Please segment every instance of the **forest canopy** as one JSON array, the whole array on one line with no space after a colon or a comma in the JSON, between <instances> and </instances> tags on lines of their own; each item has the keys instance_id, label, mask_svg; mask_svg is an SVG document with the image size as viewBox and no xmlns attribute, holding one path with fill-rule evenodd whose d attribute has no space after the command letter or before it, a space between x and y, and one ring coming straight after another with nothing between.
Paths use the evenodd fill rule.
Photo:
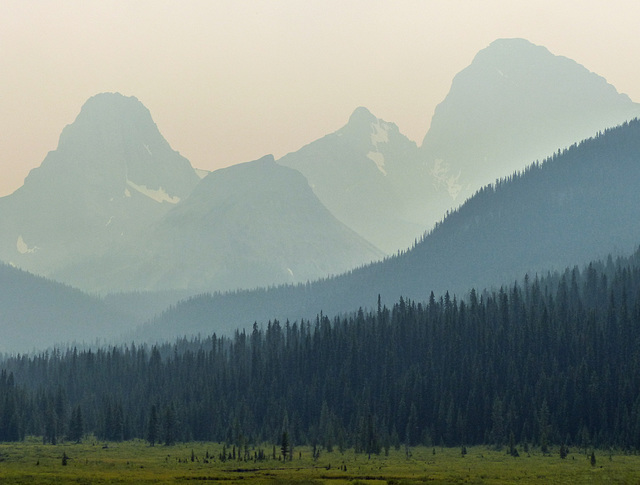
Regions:
<instances>
[{"instance_id":1,"label":"forest canopy","mask_svg":"<svg viewBox=\"0 0 640 485\"><path fill-rule=\"evenodd\" d=\"M16 441L33 434L52 444L61 439L79 440L89 432L104 440L148 439L153 443L194 440L242 443L280 442L285 431L291 444L316 444L329 449L351 447L373 453L390 446L484 444L528 443L543 447L552 444L640 448L640 254L625 258L611 259L539 277L535 275L496 290L472 291L462 299L447 293L420 303L402 298L394 305L332 318L321 314L311 321L289 322L272 321L236 332L233 337L201 336L153 346L131 344L93 349L72 348L4 358L0 380L0 441Z\"/></svg>"}]
</instances>

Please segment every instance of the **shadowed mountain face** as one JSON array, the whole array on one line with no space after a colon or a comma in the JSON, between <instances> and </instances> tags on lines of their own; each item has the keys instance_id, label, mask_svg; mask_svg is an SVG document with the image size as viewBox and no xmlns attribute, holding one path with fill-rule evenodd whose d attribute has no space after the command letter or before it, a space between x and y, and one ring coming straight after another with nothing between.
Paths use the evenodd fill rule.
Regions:
<instances>
[{"instance_id":1,"label":"shadowed mountain face","mask_svg":"<svg viewBox=\"0 0 640 485\"><path fill-rule=\"evenodd\" d=\"M433 178L433 186L445 196L440 212L460 204L480 187L520 170L529 164L571 144L594 135L599 131L640 115L640 105L621 94L603 78L570 59L551 54L546 48L534 45L523 39L499 39L478 53L471 64L455 76L449 93L436 110L421 149L422 155Z\"/></svg>"},{"instance_id":2,"label":"shadowed mountain face","mask_svg":"<svg viewBox=\"0 0 640 485\"><path fill-rule=\"evenodd\" d=\"M414 248L406 253L329 280L308 285L225 295L206 296L177 306L147 329L157 336L157 331L166 336L202 331L206 328L229 329L275 318L286 319L312 318L321 311L329 315L374 305L378 294L386 302L392 302L403 296L420 301L427 300L431 291L441 295L445 290L463 295L473 287L478 289L512 283L525 275L571 266L604 257L609 253L628 254L635 250L640 242L640 145L640 121L635 120L555 155L542 164L533 166L520 175L478 192L458 210L453 212Z\"/></svg>"},{"instance_id":3,"label":"shadowed mountain face","mask_svg":"<svg viewBox=\"0 0 640 485\"><path fill-rule=\"evenodd\" d=\"M215 171L204 178L189 197L180 203L144 233L109 251L103 258L88 261L60 272L56 276L62 280L103 291L116 289L135 290L141 288L155 290L166 289L223 290L303 282L339 273L380 258L382 253L333 217L312 192L306 180L299 172L276 164L271 155L258 160Z\"/></svg>"},{"instance_id":4,"label":"shadowed mountain face","mask_svg":"<svg viewBox=\"0 0 640 485\"><path fill-rule=\"evenodd\" d=\"M326 207L341 221L378 247L388 253L407 247L427 228L424 217L428 204L424 187L427 181L424 169L419 163L417 145L400 133L396 125L377 118L365 108L357 108L343 128L281 158L278 163L298 170L307 178L314 192Z\"/></svg>"},{"instance_id":5,"label":"shadowed mountain face","mask_svg":"<svg viewBox=\"0 0 640 485\"><path fill-rule=\"evenodd\" d=\"M107 248L159 218L190 193L199 180L189 162L172 149L159 132L147 109L135 98L112 93L95 95L86 102L76 120L62 131L57 149L47 155L41 166L31 171L22 187L12 194L0 199L0 259L37 273L46 274L84 257L100 254Z\"/></svg>"}]
</instances>

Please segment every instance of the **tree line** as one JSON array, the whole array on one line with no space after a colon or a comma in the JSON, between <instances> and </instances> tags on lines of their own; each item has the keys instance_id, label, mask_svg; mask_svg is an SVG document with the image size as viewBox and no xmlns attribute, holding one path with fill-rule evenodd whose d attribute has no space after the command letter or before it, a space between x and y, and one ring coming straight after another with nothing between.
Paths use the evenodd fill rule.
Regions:
<instances>
[{"instance_id":1,"label":"tree line","mask_svg":"<svg viewBox=\"0 0 640 485\"><path fill-rule=\"evenodd\" d=\"M236 332L232 337L216 336L196 337L153 346L132 344L90 349L73 348L4 358L0 375L0 441L14 441L36 434L49 444L64 439L78 441L89 432L104 440L148 439L151 444L195 440L224 442L240 448L250 443L281 443L286 432L287 446L310 444L327 449L353 447L362 452L377 453L391 446L491 444L501 446L526 443L544 448L551 445L640 447L640 251L629 258L609 259L558 273L529 277L496 290L472 291L462 299L447 293L437 298L432 292L424 303L401 298L391 309L383 305L334 318L321 314L312 320L272 322Z\"/></svg>"}]
</instances>

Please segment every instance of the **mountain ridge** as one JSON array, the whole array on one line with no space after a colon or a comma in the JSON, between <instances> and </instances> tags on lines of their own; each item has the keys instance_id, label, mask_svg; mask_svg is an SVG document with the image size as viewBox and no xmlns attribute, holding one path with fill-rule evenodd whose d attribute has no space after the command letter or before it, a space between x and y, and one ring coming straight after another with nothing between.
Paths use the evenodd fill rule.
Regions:
<instances>
[{"instance_id":1,"label":"mountain ridge","mask_svg":"<svg viewBox=\"0 0 640 485\"><path fill-rule=\"evenodd\" d=\"M77 284L81 282L101 292L143 289L150 290L176 290L208 291L265 286L290 282L301 282L340 272L382 257L382 253L334 218L313 193L303 175L292 169L276 164L273 157L269 155L258 160L239 164L212 172L195 187L190 195L149 227L142 238L135 238L100 259L93 259L55 275L60 279ZM102 268L93 272L94 278L86 282L89 268Z\"/></svg>"},{"instance_id":2,"label":"mountain ridge","mask_svg":"<svg viewBox=\"0 0 640 485\"><path fill-rule=\"evenodd\" d=\"M339 314L375 304L376 295L380 295L383 303L397 300L400 296L424 302L431 292L465 294L473 288L489 288L509 283L525 274L560 269L603 257L615 249L627 255L637 248L640 240L640 195L636 189L640 179L640 121L636 119L553 155L542 163L533 164L522 174L505 178L500 183L482 188L459 209L451 213L411 249L403 253L332 278L300 286L284 286L274 289L203 296L182 303L147 325L140 335L155 331L169 337L179 328L181 333L196 333L201 330L197 323L206 315L207 326L212 324L211 314L216 313L216 328L229 330L258 321L312 318L318 313Z\"/></svg>"},{"instance_id":3,"label":"mountain ridge","mask_svg":"<svg viewBox=\"0 0 640 485\"><path fill-rule=\"evenodd\" d=\"M126 312L120 311L96 298L69 286L55 281L31 274L25 271L0 262L0 322L2 322L2 338L0 342L0 351L13 354L44 350L56 344L75 342L79 345L114 339L125 333L130 332L137 321Z\"/></svg>"},{"instance_id":4,"label":"mountain ridge","mask_svg":"<svg viewBox=\"0 0 640 485\"><path fill-rule=\"evenodd\" d=\"M417 145L401 133L396 124L377 118L367 108L357 107L345 125L336 131L316 140L277 160L279 164L296 169L304 175L320 200L339 220L388 254L411 244L424 230L421 218L415 216L414 206L424 201L415 199L423 172L417 159L418 152Z\"/></svg>"}]
</instances>

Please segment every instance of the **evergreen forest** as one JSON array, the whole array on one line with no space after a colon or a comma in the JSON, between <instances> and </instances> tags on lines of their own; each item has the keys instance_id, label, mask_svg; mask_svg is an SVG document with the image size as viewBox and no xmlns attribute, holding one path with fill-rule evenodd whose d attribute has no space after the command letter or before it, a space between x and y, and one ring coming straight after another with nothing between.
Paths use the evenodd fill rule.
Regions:
<instances>
[{"instance_id":1,"label":"evergreen forest","mask_svg":"<svg viewBox=\"0 0 640 485\"><path fill-rule=\"evenodd\" d=\"M353 447L359 452L378 453L392 446L490 444L498 447L525 443L545 448L552 444L640 449L640 251L627 258L608 259L556 273L530 276L499 289L473 290L463 296L429 294L423 303L401 298L390 308L383 305L334 318L320 313L315 319L290 322L273 321L235 332L234 336L201 336L152 346L132 344L106 347L55 349L35 355L4 356L0 364L0 441L18 441L29 435L41 436L44 443L81 439L90 433L103 440L145 439L154 444L196 440L224 442L236 446L287 441L289 448L308 443L328 450Z\"/></svg>"}]
</instances>

